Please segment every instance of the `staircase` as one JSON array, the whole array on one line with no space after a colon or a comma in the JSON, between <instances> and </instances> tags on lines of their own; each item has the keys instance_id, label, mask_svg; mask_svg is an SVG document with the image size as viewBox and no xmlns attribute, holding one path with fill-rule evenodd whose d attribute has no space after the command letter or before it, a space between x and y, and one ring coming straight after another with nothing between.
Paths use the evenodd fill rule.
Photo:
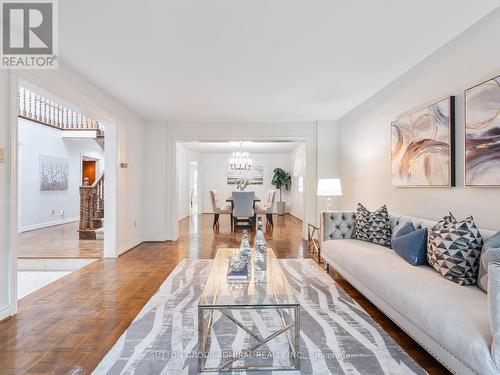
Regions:
<instances>
[{"instance_id":1,"label":"staircase","mask_svg":"<svg viewBox=\"0 0 500 375\"><path fill-rule=\"evenodd\" d=\"M103 239L103 231L104 211L104 173L90 186L80 186L80 211L79 238L82 240L88 240Z\"/></svg>"}]
</instances>

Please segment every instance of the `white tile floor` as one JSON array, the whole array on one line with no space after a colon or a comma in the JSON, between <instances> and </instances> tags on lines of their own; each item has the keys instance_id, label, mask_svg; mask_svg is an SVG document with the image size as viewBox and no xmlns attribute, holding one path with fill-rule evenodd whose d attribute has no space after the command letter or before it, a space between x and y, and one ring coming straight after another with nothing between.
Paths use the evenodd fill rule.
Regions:
<instances>
[{"instance_id":1,"label":"white tile floor","mask_svg":"<svg viewBox=\"0 0 500 375\"><path fill-rule=\"evenodd\" d=\"M69 271L18 271L18 300L53 282L69 274Z\"/></svg>"}]
</instances>

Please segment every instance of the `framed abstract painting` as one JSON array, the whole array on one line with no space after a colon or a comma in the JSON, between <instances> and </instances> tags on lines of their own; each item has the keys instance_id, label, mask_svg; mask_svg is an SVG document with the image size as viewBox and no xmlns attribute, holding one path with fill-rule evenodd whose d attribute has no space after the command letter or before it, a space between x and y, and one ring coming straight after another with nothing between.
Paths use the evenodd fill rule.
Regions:
<instances>
[{"instance_id":1,"label":"framed abstract painting","mask_svg":"<svg viewBox=\"0 0 500 375\"><path fill-rule=\"evenodd\" d=\"M455 186L455 154L454 143L455 121L455 97L452 96L419 109L408 112L399 116L391 125L392 149L391 153L392 171L392 185L399 187L448 187Z\"/></svg>"},{"instance_id":2,"label":"framed abstract painting","mask_svg":"<svg viewBox=\"0 0 500 375\"><path fill-rule=\"evenodd\" d=\"M45 191L68 190L69 168L69 160L67 159L45 155L40 155L39 160L40 190Z\"/></svg>"},{"instance_id":3,"label":"framed abstract painting","mask_svg":"<svg viewBox=\"0 0 500 375\"><path fill-rule=\"evenodd\" d=\"M500 76L498 76L466 90L464 94L465 120L465 182L466 186L500 186Z\"/></svg>"},{"instance_id":4,"label":"framed abstract painting","mask_svg":"<svg viewBox=\"0 0 500 375\"><path fill-rule=\"evenodd\" d=\"M227 185L238 184L238 180L239 181L244 178L248 179L250 185L263 185L263 176L264 172L263 170L263 166L252 166L250 170L239 171L228 168L227 177Z\"/></svg>"}]
</instances>

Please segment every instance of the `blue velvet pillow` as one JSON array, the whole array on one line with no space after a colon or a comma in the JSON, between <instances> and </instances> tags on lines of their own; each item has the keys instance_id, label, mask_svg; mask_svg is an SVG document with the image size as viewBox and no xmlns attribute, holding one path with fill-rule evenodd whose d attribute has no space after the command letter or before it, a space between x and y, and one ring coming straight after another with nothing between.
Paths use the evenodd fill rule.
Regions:
<instances>
[{"instance_id":1,"label":"blue velvet pillow","mask_svg":"<svg viewBox=\"0 0 500 375\"><path fill-rule=\"evenodd\" d=\"M392 247L396 252L399 255L405 259L409 263L414 266L423 265L427 264L427 239L428 233L427 228L416 230L412 223L408 223L397 232L392 240Z\"/></svg>"},{"instance_id":2,"label":"blue velvet pillow","mask_svg":"<svg viewBox=\"0 0 500 375\"><path fill-rule=\"evenodd\" d=\"M409 222L406 224L401 228L399 230L394 236L394 238L399 237L401 237L405 235L415 231L416 229L413 224L412 222Z\"/></svg>"}]
</instances>

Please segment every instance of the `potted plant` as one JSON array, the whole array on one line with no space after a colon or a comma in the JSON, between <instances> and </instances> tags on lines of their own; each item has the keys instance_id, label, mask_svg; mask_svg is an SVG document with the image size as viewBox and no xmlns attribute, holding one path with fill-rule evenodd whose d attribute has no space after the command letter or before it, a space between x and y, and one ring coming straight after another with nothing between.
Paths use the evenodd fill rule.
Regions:
<instances>
[{"instance_id":1,"label":"potted plant","mask_svg":"<svg viewBox=\"0 0 500 375\"><path fill-rule=\"evenodd\" d=\"M277 209L278 215L284 215L285 211L285 203L282 199L282 187L285 187L286 190L290 190L291 182L291 175L280 168L277 168L273 170L274 174L271 184L276 186L276 187L280 192L280 199L277 203Z\"/></svg>"}]
</instances>

